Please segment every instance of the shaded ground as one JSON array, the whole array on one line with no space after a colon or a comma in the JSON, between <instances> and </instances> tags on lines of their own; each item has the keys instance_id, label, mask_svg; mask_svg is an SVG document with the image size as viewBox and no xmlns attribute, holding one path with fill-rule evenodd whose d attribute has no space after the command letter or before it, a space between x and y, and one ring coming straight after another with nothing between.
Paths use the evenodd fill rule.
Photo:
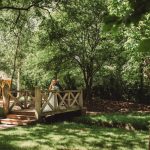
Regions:
<instances>
[{"instance_id":1,"label":"shaded ground","mask_svg":"<svg viewBox=\"0 0 150 150\"><path fill-rule=\"evenodd\" d=\"M81 119L76 122L70 122L62 121L74 117L80 112L73 113L69 113L66 115L57 115L44 120L49 124L38 124L34 126L18 127L1 130L0 135L0 150L42 150L101 150L130 150L128 149L137 150L144 150L148 149L149 137L149 133L146 131L132 130L128 131L124 129L122 122L129 123L126 125L131 125L132 121L136 118L141 123L146 121L143 121L145 115L145 111L147 117L147 112L150 112L150 106L140 105L132 103L112 101L112 102L108 101L104 101L100 100L101 101L95 101L87 105L88 111L97 113L108 113L108 115L91 115L87 118L80 117ZM129 112L131 111L142 111L139 116L135 114L131 115L127 114L127 120L125 116L121 112ZM116 121L121 121L121 127L113 124ZM115 112L119 112L122 116L112 115ZM104 123L108 123L109 122L108 126ZM112 128L106 128L110 126ZM119 128L113 128L117 126ZM85 122L85 124L81 123ZM104 126L100 125L104 124ZM140 115L143 114L144 116ZM124 116L125 118L121 117Z\"/></svg>"},{"instance_id":2,"label":"shaded ground","mask_svg":"<svg viewBox=\"0 0 150 150\"><path fill-rule=\"evenodd\" d=\"M35 126L22 127L18 127L10 129L7 129L0 132L0 149L3 150L58 150L146 150L148 147L148 137L149 137L147 132L131 131L127 131L123 129L109 128L103 128L94 126L90 126L77 123L74 123L62 122L60 123L54 123L46 125L44 124L41 125L39 124Z\"/></svg>"},{"instance_id":3,"label":"shaded ground","mask_svg":"<svg viewBox=\"0 0 150 150\"><path fill-rule=\"evenodd\" d=\"M103 112L107 113L120 112L129 112L133 111L144 112L150 112L150 105L139 104L131 102L118 101L104 100L99 100L95 99L90 102L91 103L84 105L87 107L87 111L95 113L93 112Z\"/></svg>"},{"instance_id":4,"label":"shaded ground","mask_svg":"<svg viewBox=\"0 0 150 150\"><path fill-rule=\"evenodd\" d=\"M78 123L82 123L87 125L87 124L92 126L92 125L100 127L118 128L122 128L128 130L143 130L148 131L150 127L150 113L136 112L121 113L115 112L117 113L107 113L95 114L97 113L91 115L91 113L87 115L82 116L73 118L73 121Z\"/></svg>"}]
</instances>

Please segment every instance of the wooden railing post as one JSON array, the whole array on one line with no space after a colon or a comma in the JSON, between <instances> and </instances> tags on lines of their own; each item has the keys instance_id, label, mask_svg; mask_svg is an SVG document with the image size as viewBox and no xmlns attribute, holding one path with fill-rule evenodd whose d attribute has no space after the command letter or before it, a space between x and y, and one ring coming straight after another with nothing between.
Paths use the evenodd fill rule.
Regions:
<instances>
[{"instance_id":1,"label":"wooden railing post","mask_svg":"<svg viewBox=\"0 0 150 150\"><path fill-rule=\"evenodd\" d=\"M58 104L57 91L51 94L55 95L54 96L54 110L57 110Z\"/></svg>"},{"instance_id":2,"label":"wooden railing post","mask_svg":"<svg viewBox=\"0 0 150 150\"><path fill-rule=\"evenodd\" d=\"M81 90L79 101L79 102L81 109L81 115L85 115L87 110L87 108L85 107L83 107L83 90Z\"/></svg>"},{"instance_id":3,"label":"wooden railing post","mask_svg":"<svg viewBox=\"0 0 150 150\"><path fill-rule=\"evenodd\" d=\"M9 87L7 86L3 86L2 89L2 90L3 104L4 114L6 117L9 112Z\"/></svg>"},{"instance_id":4,"label":"wooden railing post","mask_svg":"<svg viewBox=\"0 0 150 150\"><path fill-rule=\"evenodd\" d=\"M35 111L36 119L39 120L41 119L41 108L42 100L41 91L39 87L35 87Z\"/></svg>"},{"instance_id":5,"label":"wooden railing post","mask_svg":"<svg viewBox=\"0 0 150 150\"><path fill-rule=\"evenodd\" d=\"M69 90L68 95L68 107L70 107L71 103L71 92Z\"/></svg>"},{"instance_id":6,"label":"wooden railing post","mask_svg":"<svg viewBox=\"0 0 150 150\"><path fill-rule=\"evenodd\" d=\"M83 107L83 90L80 91L79 103L80 107Z\"/></svg>"}]
</instances>

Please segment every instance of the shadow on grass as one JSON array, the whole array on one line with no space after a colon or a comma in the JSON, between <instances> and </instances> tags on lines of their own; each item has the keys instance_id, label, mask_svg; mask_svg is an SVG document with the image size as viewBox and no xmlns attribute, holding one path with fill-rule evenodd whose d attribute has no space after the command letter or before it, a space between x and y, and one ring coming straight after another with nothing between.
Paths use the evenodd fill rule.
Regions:
<instances>
[{"instance_id":1,"label":"shadow on grass","mask_svg":"<svg viewBox=\"0 0 150 150\"><path fill-rule=\"evenodd\" d=\"M143 130L148 131L150 126L150 113L136 113L132 112L134 113L123 113L125 114L117 113L106 114L90 115L86 115L81 117L77 117L73 119L74 122L87 124L91 125L95 125L103 127L112 127L123 128L129 130Z\"/></svg>"},{"instance_id":2,"label":"shadow on grass","mask_svg":"<svg viewBox=\"0 0 150 150\"><path fill-rule=\"evenodd\" d=\"M123 149L133 149L131 150L138 149L143 150L147 149L148 145L148 133L144 132L132 131L126 131L122 129L108 128L102 128L94 126L89 126L81 124L72 123L64 122L61 123L57 122L59 123L45 124L39 124L35 126L22 127L18 127L11 129L4 130L0 132L0 149L7 150L52 150L50 149L55 150L87 150L112 149L118 150Z\"/></svg>"}]
</instances>

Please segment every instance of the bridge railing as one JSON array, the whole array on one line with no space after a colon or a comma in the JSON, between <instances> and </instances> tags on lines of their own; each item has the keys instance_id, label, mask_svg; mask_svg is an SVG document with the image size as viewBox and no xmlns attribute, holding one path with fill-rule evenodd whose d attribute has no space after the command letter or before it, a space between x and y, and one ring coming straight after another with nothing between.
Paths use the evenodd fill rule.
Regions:
<instances>
[{"instance_id":1,"label":"bridge railing","mask_svg":"<svg viewBox=\"0 0 150 150\"><path fill-rule=\"evenodd\" d=\"M47 111L63 110L64 109L73 108L78 106L82 107L81 94L82 94L80 90L67 90L65 91L52 91L47 94L48 93L42 93L42 105L41 110L42 112ZM45 110L46 106L49 109Z\"/></svg>"},{"instance_id":2,"label":"bridge railing","mask_svg":"<svg viewBox=\"0 0 150 150\"><path fill-rule=\"evenodd\" d=\"M11 111L17 109L17 110L20 109L30 109L35 107L35 101L34 92L32 91L26 90L22 90L20 91L10 91L8 92L9 98L9 111Z\"/></svg>"},{"instance_id":3,"label":"bridge railing","mask_svg":"<svg viewBox=\"0 0 150 150\"><path fill-rule=\"evenodd\" d=\"M35 91L35 109L37 113L37 118L38 118L43 115L48 114L52 114L54 113L66 111L73 110L81 109L83 106L83 97L82 90L74 90L56 91L49 91L51 92L45 91L41 91L40 89L36 88Z\"/></svg>"},{"instance_id":4,"label":"bridge railing","mask_svg":"<svg viewBox=\"0 0 150 150\"><path fill-rule=\"evenodd\" d=\"M43 115L47 114L51 114L71 110L82 109L83 105L83 97L82 90L74 90L54 91L46 91L39 89L41 88L36 87L35 90L35 91L24 90L18 91L10 91L8 88L4 89L3 95L4 109L6 113L5 114L14 110L31 109L35 109L37 119L38 119Z\"/></svg>"}]
</instances>

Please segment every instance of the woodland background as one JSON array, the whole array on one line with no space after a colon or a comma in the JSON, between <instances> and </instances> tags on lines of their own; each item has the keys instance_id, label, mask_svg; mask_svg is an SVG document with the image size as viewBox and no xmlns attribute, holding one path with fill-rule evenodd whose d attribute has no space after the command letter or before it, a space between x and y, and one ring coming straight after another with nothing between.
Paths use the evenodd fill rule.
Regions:
<instances>
[{"instance_id":1,"label":"woodland background","mask_svg":"<svg viewBox=\"0 0 150 150\"><path fill-rule=\"evenodd\" d=\"M142 103L150 103L150 38L149 40L150 34L150 4L149 0L124 0L123 2L119 0L17 0L9 1L0 0L0 70L5 72L14 79L13 85L12 89L34 89L35 86L39 86L42 88L47 89L52 78L59 78L62 86L66 89L77 89L81 88L85 89L85 99L91 101L92 96L101 98L102 99L135 101Z\"/></svg>"}]
</instances>

